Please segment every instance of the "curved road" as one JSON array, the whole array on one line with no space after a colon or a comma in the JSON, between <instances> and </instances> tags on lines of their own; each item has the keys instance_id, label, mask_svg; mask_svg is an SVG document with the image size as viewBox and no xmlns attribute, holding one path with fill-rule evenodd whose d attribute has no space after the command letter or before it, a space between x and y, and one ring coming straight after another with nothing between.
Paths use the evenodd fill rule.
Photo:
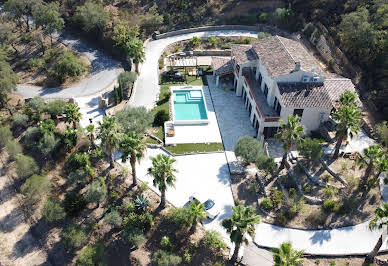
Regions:
<instances>
[{"instance_id":1,"label":"curved road","mask_svg":"<svg viewBox=\"0 0 388 266\"><path fill-rule=\"evenodd\" d=\"M18 85L16 93L28 98L29 97L40 96L44 98L73 98L89 96L100 92L112 84L117 78L119 74L123 71L120 64L106 55L101 51L90 47L85 43L66 33L62 33L57 38L59 41L77 51L87 57L91 63L92 70L91 72L91 76L85 80L73 86L65 88L45 88L29 85Z\"/></svg>"}]
</instances>

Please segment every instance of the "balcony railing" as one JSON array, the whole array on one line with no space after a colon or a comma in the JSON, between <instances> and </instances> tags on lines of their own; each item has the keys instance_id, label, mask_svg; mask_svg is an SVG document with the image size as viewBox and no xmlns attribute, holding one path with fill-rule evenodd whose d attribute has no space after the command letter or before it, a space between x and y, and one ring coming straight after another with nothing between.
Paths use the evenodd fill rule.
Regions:
<instances>
[{"instance_id":1,"label":"balcony railing","mask_svg":"<svg viewBox=\"0 0 388 266\"><path fill-rule=\"evenodd\" d=\"M249 82L247 78L244 75L244 80L246 85L249 89L249 93L251 98L256 102L256 109L259 116L259 117L264 118L264 121L267 122L275 122L279 120L280 118L280 116L269 116L265 115L263 111L260 108L260 104L256 97L254 92L253 91L252 87Z\"/></svg>"}]
</instances>

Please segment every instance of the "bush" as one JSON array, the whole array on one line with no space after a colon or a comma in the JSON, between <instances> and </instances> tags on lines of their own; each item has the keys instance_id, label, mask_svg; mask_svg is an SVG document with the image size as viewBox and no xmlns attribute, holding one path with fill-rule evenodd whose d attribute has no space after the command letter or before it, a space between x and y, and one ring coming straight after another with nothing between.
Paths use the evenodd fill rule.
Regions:
<instances>
[{"instance_id":1,"label":"bush","mask_svg":"<svg viewBox=\"0 0 388 266\"><path fill-rule=\"evenodd\" d=\"M198 47L201 43L202 42L200 38L195 36L196 37L192 37L192 39L190 41L191 46L195 48L196 47Z\"/></svg>"},{"instance_id":2,"label":"bush","mask_svg":"<svg viewBox=\"0 0 388 266\"><path fill-rule=\"evenodd\" d=\"M36 112L40 113L40 112L44 111L45 105L46 105L44 99L38 96L37 96L33 98L28 102L29 107Z\"/></svg>"},{"instance_id":3,"label":"bush","mask_svg":"<svg viewBox=\"0 0 388 266\"><path fill-rule=\"evenodd\" d=\"M105 249L103 243L99 242L93 245L89 245L81 251L78 257L76 264L78 266L86 266L103 265L107 265L106 260L105 253Z\"/></svg>"},{"instance_id":4,"label":"bush","mask_svg":"<svg viewBox=\"0 0 388 266\"><path fill-rule=\"evenodd\" d=\"M319 210L312 212L306 219L306 221L310 222L313 226L323 226L325 224L327 215L320 210Z\"/></svg>"},{"instance_id":5,"label":"bush","mask_svg":"<svg viewBox=\"0 0 388 266\"><path fill-rule=\"evenodd\" d=\"M304 205L304 201L302 197L297 196L293 196L286 201L286 205L287 215L289 219L291 219L293 218L303 209Z\"/></svg>"},{"instance_id":6,"label":"bush","mask_svg":"<svg viewBox=\"0 0 388 266\"><path fill-rule=\"evenodd\" d=\"M186 208L170 208L167 213L166 217L168 221L182 227L182 226L185 227L190 226L191 222L191 217Z\"/></svg>"},{"instance_id":7,"label":"bush","mask_svg":"<svg viewBox=\"0 0 388 266\"><path fill-rule=\"evenodd\" d=\"M73 153L69 158L67 162L68 166L70 170L76 170L81 168L85 168L88 165L90 165L90 161L88 153L84 152L80 152L76 153Z\"/></svg>"},{"instance_id":8,"label":"bush","mask_svg":"<svg viewBox=\"0 0 388 266\"><path fill-rule=\"evenodd\" d=\"M112 210L112 211L105 215L104 220L105 223L110 225L116 228L119 228L122 224L122 219L120 215L116 210Z\"/></svg>"},{"instance_id":9,"label":"bush","mask_svg":"<svg viewBox=\"0 0 388 266\"><path fill-rule=\"evenodd\" d=\"M27 65L28 70L34 70L43 68L45 65L45 63L43 59L39 58L34 58L30 59Z\"/></svg>"},{"instance_id":10,"label":"bush","mask_svg":"<svg viewBox=\"0 0 388 266\"><path fill-rule=\"evenodd\" d=\"M51 157L52 152L55 150L59 141L55 138L54 134L44 134L38 146L39 149L41 153L45 158L47 157Z\"/></svg>"},{"instance_id":11,"label":"bush","mask_svg":"<svg viewBox=\"0 0 388 266\"><path fill-rule=\"evenodd\" d=\"M122 110L116 113L117 122L121 125L121 130L122 128L123 133L127 133L133 131L139 134L144 134L146 130L150 127L153 120L154 119L153 114L144 107L127 107Z\"/></svg>"},{"instance_id":12,"label":"bush","mask_svg":"<svg viewBox=\"0 0 388 266\"><path fill-rule=\"evenodd\" d=\"M48 194L50 190L51 186L51 184L47 177L34 174L29 178L28 178L22 186L21 191L24 195L25 196L25 200L30 204L34 204L40 201L44 195Z\"/></svg>"},{"instance_id":13,"label":"bush","mask_svg":"<svg viewBox=\"0 0 388 266\"><path fill-rule=\"evenodd\" d=\"M19 113L17 115L16 113L13 117L12 127L15 129L16 128L26 128L28 123L29 119L28 115Z\"/></svg>"},{"instance_id":14,"label":"bush","mask_svg":"<svg viewBox=\"0 0 388 266\"><path fill-rule=\"evenodd\" d=\"M154 222L153 217L151 213L137 214L133 212L132 211L124 220L124 226L127 227L136 227L144 232L146 232L150 230L154 225Z\"/></svg>"},{"instance_id":15,"label":"bush","mask_svg":"<svg viewBox=\"0 0 388 266\"><path fill-rule=\"evenodd\" d=\"M39 169L35 161L32 157L20 154L17 154L15 158L15 166L17 174L19 178L25 178L37 173L38 173Z\"/></svg>"},{"instance_id":16,"label":"bush","mask_svg":"<svg viewBox=\"0 0 388 266\"><path fill-rule=\"evenodd\" d=\"M140 244L144 243L146 240L146 239L142 231L142 230L139 229L135 227L127 227L124 231L123 233L123 237L128 243L136 248L138 248Z\"/></svg>"},{"instance_id":17,"label":"bush","mask_svg":"<svg viewBox=\"0 0 388 266\"><path fill-rule=\"evenodd\" d=\"M69 172L71 173L67 176L67 183L70 185L77 184L77 185L81 184L85 184L88 181L86 177L87 177L85 171L81 169L79 169L73 172Z\"/></svg>"},{"instance_id":18,"label":"bush","mask_svg":"<svg viewBox=\"0 0 388 266\"><path fill-rule=\"evenodd\" d=\"M282 191L280 190L272 189L274 190L271 190L270 194L270 198L273 204L274 208L278 208L281 203L283 200L284 195Z\"/></svg>"},{"instance_id":19,"label":"bush","mask_svg":"<svg viewBox=\"0 0 388 266\"><path fill-rule=\"evenodd\" d=\"M264 23L268 22L269 17L267 13L263 12L264 13L261 13L259 17L259 21L262 23Z\"/></svg>"},{"instance_id":20,"label":"bush","mask_svg":"<svg viewBox=\"0 0 388 266\"><path fill-rule=\"evenodd\" d=\"M386 121L384 121L384 122L377 125L376 127L376 131L379 137L381 142L386 146L388 146L388 122Z\"/></svg>"},{"instance_id":21,"label":"bush","mask_svg":"<svg viewBox=\"0 0 388 266\"><path fill-rule=\"evenodd\" d=\"M274 207L272 202L271 199L267 198L263 199L263 200L260 205L264 210L269 211L273 209Z\"/></svg>"},{"instance_id":22,"label":"bush","mask_svg":"<svg viewBox=\"0 0 388 266\"><path fill-rule=\"evenodd\" d=\"M273 157L267 156L263 154L260 154L257 158L255 162L257 168L263 170L266 174L267 175L271 175L275 173L277 171L278 167Z\"/></svg>"},{"instance_id":23,"label":"bush","mask_svg":"<svg viewBox=\"0 0 388 266\"><path fill-rule=\"evenodd\" d=\"M217 37L211 36L213 37L209 37L208 40L212 47L215 47L217 45L218 41Z\"/></svg>"},{"instance_id":24,"label":"bush","mask_svg":"<svg viewBox=\"0 0 388 266\"><path fill-rule=\"evenodd\" d=\"M161 247L166 250L168 250L168 251L173 249L173 244L171 242L169 237L167 236L163 236L160 242Z\"/></svg>"},{"instance_id":25,"label":"bush","mask_svg":"<svg viewBox=\"0 0 388 266\"><path fill-rule=\"evenodd\" d=\"M55 75L57 79L61 82L62 82L68 77L77 77L81 75L86 71L86 67L84 63L76 56L73 53L69 52L65 52L64 54L60 56L55 66Z\"/></svg>"},{"instance_id":26,"label":"bush","mask_svg":"<svg viewBox=\"0 0 388 266\"><path fill-rule=\"evenodd\" d=\"M62 239L64 247L69 250L78 249L84 246L88 241L88 236L85 231L82 227L76 224L70 224L64 231L62 235Z\"/></svg>"},{"instance_id":27,"label":"bush","mask_svg":"<svg viewBox=\"0 0 388 266\"><path fill-rule=\"evenodd\" d=\"M213 250L217 250L215 251L222 250L226 250L227 246L227 245L224 241L221 235L218 231L212 230L206 230L205 233L204 237L201 240L202 244L203 244Z\"/></svg>"},{"instance_id":28,"label":"bush","mask_svg":"<svg viewBox=\"0 0 388 266\"><path fill-rule=\"evenodd\" d=\"M83 196L81 195L72 194L66 193L65 195L64 204L64 208L67 214L74 217L75 216L85 208L87 203Z\"/></svg>"},{"instance_id":29,"label":"bush","mask_svg":"<svg viewBox=\"0 0 388 266\"><path fill-rule=\"evenodd\" d=\"M318 139L306 138L298 145L298 150L302 156L304 156L307 160L316 161L320 159L323 156L322 141Z\"/></svg>"},{"instance_id":30,"label":"bush","mask_svg":"<svg viewBox=\"0 0 388 266\"><path fill-rule=\"evenodd\" d=\"M123 92L125 100L129 98L129 91L132 90L134 82L136 81L137 76L136 72L130 72L124 71L126 72L121 73L118 78L119 87Z\"/></svg>"},{"instance_id":31,"label":"bush","mask_svg":"<svg viewBox=\"0 0 388 266\"><path fill-rule=\"evenodd\" d=\"M310 185L306 184L303 188L303 189L306 194L310 194L312 191L312 187Z\"/></svg>"},{"instance_id":32,"label":"bush","mask_svg":"<svg viewBox=\"0 0 388 266\"><path fill-rule=\"evenodd\" d=\"M107 189L103 179L101 178L99 178L99 179L92 182L92 183L87 186L87 190L85 194L85 198L87 202L92 203L97 203L99 206L99 203L105 199L107 194Z\"/></svg>"},{"instance_id":33,"label":"bush","mask_svg":"<svg viewBox=\"0 0 388 266\"><path fill-rule=\"evenodd\" d=\"M325 200L323 204L323 208L327 211L331 212L335 212L339 211L340 207L340 206L336 200L326 199L328 200Z\"/></svg>"},{"instance_id":34,"label":"bush","mask_svg":"<svg viewBox=\"0 0 388 266\"><path fill-rule=\"evenodd\" d=\"M168 113L163 109L161 110L159 110L155 115L153 123L154 126L163 126L165 122L169 120L169 113Z\"/></svg>"},{"instance_id":35,"label":"bush","mask_svg":"<svg viewBox=\"0 0 388 266\"><path fill-rule=\"evenodd\" d=\"M152 257L152 263L157 266L172 266L179 265L182 261L182 259L180 257L162 250L159 250L155 252Z\"/></svg>"},{"instance_id":36,"label":"bush","mask_svg":"<svg viewBox=\"0 0 388 266\"><path fill-rule=\"evenodd\" d=\"M0 127L0 149L4 147L8 142L8 141L12 140L12 133L9 127Z\"/></svg>"},{"instance_id":37,"label":"bush","mask_svg":"<svg viewBox=\"0 0 388 266\"><path fill-rule=\"evenodd\" d=\"M279 212L281 213L278 213L275 219L276 223L280 225L284 226L288 223L288 219L285 214L284 212Z\"/></svg>"},{"instance_id":38,"label":"bush","mask_svg":"<svg viewBox=\"0 0 388 266\"><path fill-rule=\"evenodd\" d=\"M142 195L138 195L136 198L134 203L135 205L136 210L142 213L142 212L146 212L148 208L149 204L149 199L145 197Z\"/></svg>"},{"instance_id":39,"label":"bush","mask_svg":"<svg viewBox=\"0 0 388 266\"><path fill-rule=\"evenodd\" d=\"M9 156L12 160L15 160L17 155L20 154L22 154L22 146L17 142L13 141L9 141L6 145L6 149Z\"/></svg>"},{"instance_id":40,"label":"bush","mask_svg":"<svg viewBox=\"0 0 388 266\"><path fill-rule=\"evenodd\" d=\"M62 100L56 100L48 102L45 108L45 111L51 115L54 120L58 115L64 114L66 106L66 102Z\"/></svg>"},{"instance_id":41,"label":"bush","mask_svg":"<svg viewBox=\"0 0 388 266\"><path fill-rule=\"evenodd\" d=\"M61 135L60 145L66 149L66 151L70 151L76 144L77 143L78 137L77 131L73 130L75 129L68 128L62 132Z\"/></svg>"},{"instance_id":42,"label":"bush","mask_svg":"<svg viewBox=\"0 0 388 266\"><path fill-rule=\"evenodd\" d=\"M251 163L255 162L258 157L262 152L261 143L256 139L252 137L248 136L244 136L239 139L237 144L234 150L237 157L241 157L244 163L248 164Z\"/></svg>"},{"instance_id":43,"label":"bush","mask_svg":"<svg viewBox=\"0 0 388 266\"><path fill-rule=\"evenodd\" d=\"M50 223L53 222L60 220L64 218L66 214L63 207L61 205L61 201L57 198L53 198L46 200L46 201L43 206L41 212L42 216L45 220L45 221Z\"/></svg>"},{"instance_id":44,"label":"bush","mask_svg":"<svg viewBox=\"0 0 388 266\"><path fill-rule=\"evenodd\" d=\"M325 192L326 197L330 198L336 196L338 193L338 189L334 187L327 184L326 184L324 188L323 187L324 194Z\"/></svg>"}]
</instances>

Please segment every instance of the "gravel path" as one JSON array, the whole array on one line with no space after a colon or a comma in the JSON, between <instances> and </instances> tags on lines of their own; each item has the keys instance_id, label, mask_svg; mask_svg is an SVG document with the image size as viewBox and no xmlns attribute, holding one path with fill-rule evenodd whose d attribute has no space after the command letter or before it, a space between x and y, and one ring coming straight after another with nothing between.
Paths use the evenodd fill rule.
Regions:
<instances>
[{"instance_id":1,"label":"gravel path","mask_svg":"<svg viewBox=\"0 0 388 266\"><path fill-rule=\"evenodd\" d=\"M82 97L92 95L102 91L116 80L119 74L123 71L119 63L115 61L101 51L98 50L89 46L83 42L66 33L63 33L57 37L58 40L87 57L91 63L92 69L90 77L73 86L65 88L45 88L29 85L18 85L16 93L28 98L29 97L40 96L44 98L71 98Z\"/></svg>"}]
</instances>

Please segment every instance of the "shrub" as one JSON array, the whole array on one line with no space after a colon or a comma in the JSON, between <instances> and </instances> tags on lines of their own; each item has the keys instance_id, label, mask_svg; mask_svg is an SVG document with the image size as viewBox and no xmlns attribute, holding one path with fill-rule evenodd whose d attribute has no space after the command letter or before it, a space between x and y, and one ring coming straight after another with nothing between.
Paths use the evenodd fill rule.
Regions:
<instances>
[{"instance_id":1,"label":"shrub","mask_svg":"<svg viewBox=\"0 0 388 266\"><path fill-rule=\"evenodd\" d=\"M41 212L42 217L46 220L45 221L50 223L53 222L60 220L64 218L66 214L63 207L61 205L61 201L57 198L51 198L47 200L46 201L43 206Z\"/></svg>"},{"instance_id":2,"label":"shrub","mask_svg":"<svg viewBox=\"0 0 388 266\"><path fill-rule=\"evenodd\" d=\"M308 221L314 226L323 226L325 224L326 220L326 214L321 211L320 209L309 214L307 218L306 217L306 221Z\"/></svg>"},{"instance_id":3,"label":"shrub","mask_svg":"<svg viewBox=\"0 0 388 266\"><path fill-rule=\"evenodd\" d=\"M326 196L326 197L330 198L336 196L338 193L338 189L334 187L327 184L326 184L324 188L323 189L324 193Z\"/></svg>"},{"instance_id":4,"label":"shrub","mask_svg":"<svg viewBox=\"0 0 388 266\"><path fill-rule=\"evenodd\" d=\"M131 202L129 198L124 198L123 200L122 209L124 209L128 214L134 211L135 207L133 202Z\"/></svg>"},{"instance_id":5,"label":"shrub","mask_svg":"<svg viewBox=\"0 0 388 266\"><path fill-rule=\"evenodd\" d=\"M127 107L122 110L117 112L116 115L117 121L121 126L123 133L127 133L133 131L139 134L144 134L146 130L150 127L153 120L154 119L153 114L144 107Z\"/></svg>"},{"instance_id":6,"label":"shrub","mask_svg":"<svg viewBox=\"0 0 388 266\"><path fill-rule=\"evenodd\" d=\"M257 158L255 162L257 168L263 170L266 174L267 175L271 175L275 173L277 171L278 167L273 157L267 156L263 154L260 154Z\"/></svg>"},{"instance_id":7,"label":"shrub","mask_svg":"<svg viewBox=\"0 0 388 266\"><path fill-rule=\"evenodd\" d=\"M262 152L261 143L256 139L252 137L248 136L244 136L239 139L237 144L234 150L237 157L241 157L244 163L251 163L255 162L258 157Z\"/></svg>"},{"instance_id":8,"label":"shrub","mask_svg":"<svg viewBox=\"0 0 388 266\"><path fill-rule=\"evenodd\" d=\"M138 248L140 244L144 243L146 240L146 239L142 231L142 230L139 229L135 227L128 227L124 230L123 234L123 238L130 244L136 248Z\"/></svg>"},{"instance_id":9,"label":"shrub","mask_svg":"<svg viewBox=\"0 0 388 266\"><path fill-rule=\"evenodd\" d=\"M137 214L133 212L131 212L124 220L124 226L127 227L136 227L144 232L146 232L150 230L154 225L154 222L153 217L151 213Z\"/></svg>"},{"instance_id":10,"label":"shrub","mask_svg":"<svg viewBox=\"0 0 388 266\"><path fill-rule=\"evenodd\" d=\"M169 237L167 236L163 236L160 242L161 247L166 250L172 250L173 248L173 244L171 242Z\"/></svg>"},{"instance_id":11,"label":"shrub","mask_svg":"<svg viewBox=\"0 0 388 266\"><path fill-rule=\"evenodd\" d=\"M77 170L70 173L67 177L67 183L70 185L77 184L85 184L87 181L86 174L84 170L80 169Z\"/></svg>"},{"instance_id":12,"label":"shrub","mask_svg":"<svg viewBox=\"0 0 388 266\"><path fill-rule=\"evenodd\" d=\"M86 266L103 265L107 265L105 255L105 249L103 243L99 242L93 245L89 245L81 251L78 257L76 264L78 266Z\"/></svg>"},{"instance_id":13,"label":"shrub","mask_svg":"<svg viewBox=\"0 0 388 266\"><path fill-rule=\"evenodd\" d=\"M12 160L15 160L17 155L22 153L22 147L18 142L12 141L8 141L8 143L6 145L6 149L9 156Z\"/></svg>"},{"instance_id":14,"label":"shrub","mask_svg":"<svg viewBox=\"0 0 388 266\"><path fill-rule=\"evenodd\" d=\"M264 210L269 211L273 209L274 207L272 202L271 199L267 198L263 199L263 200L260 205Z\"/></svg>"},{"instance_id":15,"label":"shrub","mask_svg":"<svg viewBox=\"0 0 388 266\"><path fill-rule=\"evenodd\" d=\"M376 131L382 143L386 146L388 146L388 122L386 121L384 121L384 122L377 125L376 127Z\"/></svg>"},{"instance_id":16,"label":"shrub","mask_svg":"<svg viewBox=\"0 0 388 266\"><path fill-rule=\"evenodd\" d=\"M64 231L62 235L62 239L64 247L69 250L78 249L84 246L88 241L88 236L85 231L82 227L76 224L70 224Z\"/></svg>"},{"instance_id":17,"label":"shrub","mask_svg":"<svg viewBox=\"0 0 388 266\"><path fill-rule=\"evenodd\" d=\"M169 114L163 109L161 110L159 110L155 115L153 123L154 126L163 126L165 122L169 120Z\"/></svg>"},{"instance_id":18,"label":"shrub","mask_svg":"<svg viewBox=\"0 0 388 266\"><path fill-rule=\"evenodd\" d=\"M15 166L17 174L19 178L25 178L30 176L36 173L38 173L39 169L35 161L32 157L20 154L17 154L15 158Z\"/></svg>"},{"instance_id":19,"label":"shrub","mask_svg":"<svg viewBox=\"0 0 388 266\"><path fill-rule=\"evenodd\" d=\"M25 133L23 142L26 146L31 147L32 145L32 143L39 141L40 136L40 132L39 128L35 127L28 127Z\"/></svg>"},{"instance_id":20,"label":"shrub","mask_svg":"<svg viewBox=\"0 0 388 266\"><path fill-rule=\"evenodd\" d=\"M298 146L298 150L302 156L303 156L307 159L312 161L316 161L320 158L322 157L323 153L322 145L321 143L322 141L318 139L305 138Z\"/></svg>"},{"instance_id":21,"label":"shrub","mask_svg":"<svg viewBox=\"0 0 388 266\"><path fill-rule=\"evenodd\" d=\"M179 265L182 261L182 259L180 257L162 250L159 250L155 252L152 257L152 263L157 266L172 266Z\"/></svg>"},{"instance_id":22,"label":"shrub","mask_svg":"<svg viewBox=\"0 0 388 266\"><path fill-rule=\"evenodd\" d=\"M283 200L284 195L282 191L281 190L273 189L272 189L270 193L270 198L273 204L274 208L280 207L279 206L280 204Z\"/></svg>"},{"instance_id":23,"label":"shrub","mask_svg":"<svg viewBox=\"0 0 388 266\"><path fill-rule=\"evenodd\" d=\"M15 128L26 128L28 123L29 119L28 115L19 113L17 115L16 113L13 117L12 127Z\"/></svg>"},{"instance_id":24,"label":"shrub","mask_svg":"<svg viewBox=\"0 0 388 266\"><path fill-rule=\"evenodd\" d=\"M103 179L101 178L99 178L99 179L92 182L92 183L87 186L87 190L85 194L85 198L87 202L92 203L96 203L99 205L101 201L103 201L106 197L107 193L107 189Z\"/></svg>"},{"instance_id":25,"label":"shrub","mask_svg":"<svg viewBox=\"0 0 388 266\"><path fill-rule=\"evenodd\" d=\"M54 134L44 134L38 146L38 147L40 151L44 157L51 157L52 152L55 150L59 141L55 138Z\"/></svg>"},{"instance_id":26,"label":"shrub","mask_svg":"<svg viewBox=\"0 0 388 266\"><path fill-rule=\"evenodd\" d=\"M339 211L340 207L338 203L338 201L329 199L328 199L324 201L323 206L323 207L326 211L335 212Z\"/></svg>"},{"instance_id":27,"label":"shrub","mask_svg":"<svg viewBox=\"0 0 388 266\"><path fill-rule=\"evenodd\" d=\"M211 38L210 36L208 40L212 47L215 47L217 45L218 41L217 37L212 36Z\"/></svg>"},{"instance_id":28,"label":"shrub","mask_svg":"<svg viewBox=\"0 0 388 266\"><path fill-rule=\"evenodd\" d=\"M119 88L123 91L125 100L126 99L128 99L129 95L129 90L131 90L135 81L136 81L137 76L136 72L130 72L124 71L126 72L121 73L118 78Z\"/></svg>"},{"instance_id":29,"label":"shrub","mask_svg":"<svg viewBox=\"0 0 388 266\"><path fill-rule=\"evenodd\" d=\"M288 219L291 219L295 217L303 208L304 206L304 202L303 198L298 196L295 196L290 198L286 201L287 209L286 207Z\"/></svg>"},{"instance_id":30,"label":"shrub","mask_svg":"<svg viewBox=\"0 0 388 266\"><path fill-rule=\"evenodd\" d=\"M55 75L57 79L61 82L62 82L68 77L76 77L81 75L86 71L86 67L82 61L72 53L70 52L65 52L64 54L60 56L55 66Z\"/></svg>"},{"instance_id":31,"label":"shrub","mask_svg":"<svg viewBox=\"0 0 388 266\"><path fill-rule=\"evenodd\" d=\"M284 212L280 212L280 214L279 212L275 219L276 223L278 223L280 225L284 226L288 223L288 219L285 214Z\"/></svg>"},{"instance_id":32,"label":"shrub","mask_svg":"<svg viewBox=\"0 0 388 266\"><path fill-rule=\"evenodd\" d=\"M194 48L199 46L201 43L202 42L200 38L195 36L190 40L190 43Z\"/></svg>"},{"instance_id":33,"label":"shrub","mask_svg":"<svg viewBox=\"0 0 388 266\"><path fill-rule=\"evenodd\" d=\"M267 13L263 12L264 13L261 13L259 17L259 21L262 23L266 23L267 22L269 17Z\"/></svg>"},{"instance_id":34,"label":"shrub","mask_svg":"<svg viewBox=\"0 0 388 266\"><path fill-rule=\"evenodd\" d=\"M34 70L43 68L45 65L45 63L43 59L39 58L33 58L31 59L30 59L27 65L27 68L30 70Z\"/></svg>"},{"instance_id":35,"label":"shrub","mask_svg":"<svg viewBox=\"0 0 388 266\"><path fill-rule=\"evenodd\" d=\"M64 208L67 214L74 217L75 216L86 207L87 202L86 201L82 195L72 194L66 193L65 195L64 204Z\"/></svg>"},{"instance_id":36,"label":"shrub","mask_svg":"<svg viewBox=\"0 0 388 266\"><path fill-rule=\"evenodd\" d=\"M62 132L61 135L61 146L65 148L67 150L65 151L69 151L76 145L78 138L77 130L76 132L74 129L68 128Z\"/></svg>"},{"instance_id":37,"label":"shrub","mask_svg":"<svg viewBox=\"0 0 388 266\"><path fill-rule=\"evenodd\" d=\"M37 96L33 98L28 102L29 107L36 112L40 113L41 112L44 110L46 104L42 97Z\"/></svg>"},{"instance_id":38,"label":"shrub","mask_svg":"<svg viewBox=\"0 0 388 266\"><path fill-rule=\"evenodd\" d=\"M45 107L45 111L51 115L54 120L58 115L64 114L66 106L66 102L62 100L55 100L47 103L47 104Z\"/></svg>"},{"instance_id":39,"label":"shrub","mask_svg":"<svg viewBox=\"0 0 388 266\"><path fill-rule=\"evenodd\" d=\"M187 250L184 254L183 258L185 263L190 264L191 260L191 255Z\"/></svg>"},{"instance_id":40,"label":"shrub","mask_svg":"<svg viewBox=\"0 0 388 266\"><path fill-rule=\"evenodd\" d=\"M112 211L105 215L104 220L105 223L110 225L116 228L119 228L122 224L122 219L120 215L116 210L112 210Z\"/></svg>"},{"instance_id":41,"label":"shrub","mask_svg":"<svg viewBox=\"0 0 388 266\"><path fill-rule=\"evenodd\" d=\"M30 204L34 204L40 201L44 195L45 195L50 191L51 185L51 184L47 177L34 174L29 178L25 181L21 188L21 192L24 194L26 202Z\"/></svg>"},{"instance_id":42,"label":"shrub","mask_svg":"<svg viewBox=\"0 0 388 266\"><path fill-rule=\"evenodd\" d=\"M0 149L4 147L8 142L8 141L12 140L12 133L9 127L0 127Z\"/></svg>"},{"instance_id":43,"label":"shrub","mask_svg":"<svg viewBox=\"0 0 388 266\"><path fill-rule=\"evenodd\" d=\"M67 162L68 166L70 170L76 170L81 168L85 168L88 165L90 165L90 161L88 153L84 152L80 152L76 153L73 153L69 158Z\"/></svg>"},{"instance_id":44,"label":"shrub","mask_svg":"<svg viewBox=\"0 0 388 266\"><path fill-rule=\"evenodd\" d=\"M135 205L136 210L140 212L144 212L147 211L149 204L149 199L145 197L142 195L138 195L136 198L134 203Z\"/></svg>"},{"instance_id":45,"label":"shrub","mask_svg":"<svg viewBox=\"0 0 388 266\"><path fill-rule=\"evenodd\" d=\"M303 188L303 189L306 194L310 194L312 191L312 187L310 185L306 184Z\"/></svg>"},{"instance_id":46,"label":"shrub","mask_svg":"<svg viewBox=\"0 0 388 266\"><path fill-rule=\"evenodd\" d=\"M182 226L186 227L190 225L191 223L191 218L186 208L170 208L167 213L166 217L168 221L182 227Z\"/></svg>"},{"instance_id":47,"label":"shrub","mask_svg":"<svg viewBox=\"0 0 388 266\"><path fill-rule=\"evenodd\" d=\"M224 241L221 235L218 231L212 230L206 230L205 233L204 237L201 239L201 243L202 243L209 248L217 251L218 250L224 250L227 248L227 244Z\"/></svg>"}]
</instances>

